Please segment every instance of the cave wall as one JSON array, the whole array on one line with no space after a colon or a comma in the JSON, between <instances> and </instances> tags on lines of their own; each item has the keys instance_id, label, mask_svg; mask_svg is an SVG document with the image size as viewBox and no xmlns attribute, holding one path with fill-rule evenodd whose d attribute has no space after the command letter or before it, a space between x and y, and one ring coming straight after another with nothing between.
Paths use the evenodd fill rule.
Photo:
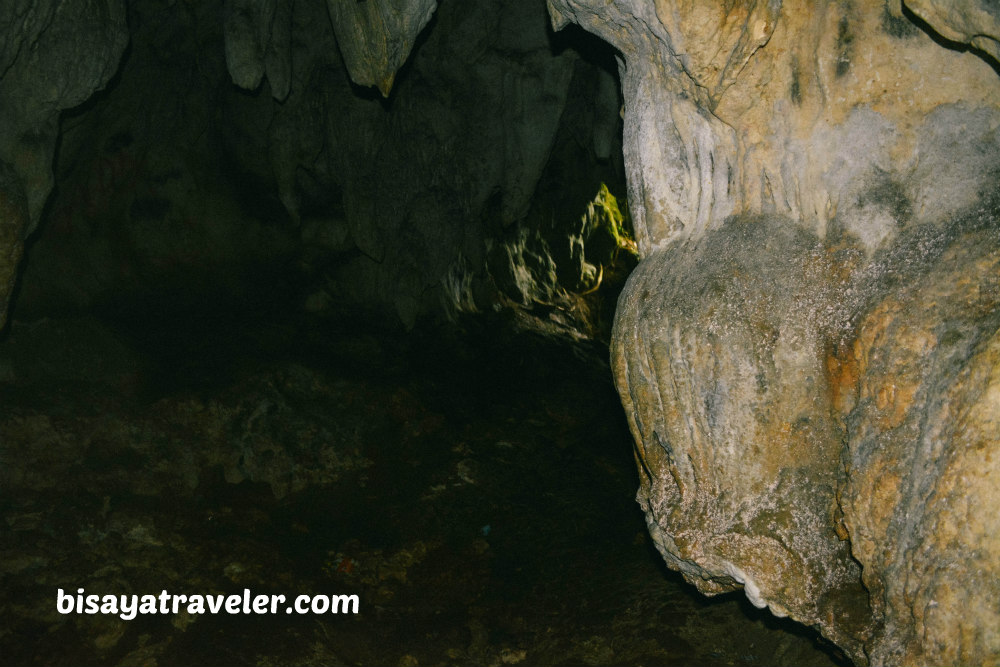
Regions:
<instances>
[{"instance_id":1,"label":"cave wall","mask_svg":"<svg viewBox=\"0 0 1000 667\"><path fill-rule=\"evenodd\" d=\"M44 228L33 240L19 289L18 310L26 318L139 302L199 300L236 300L235 308L257 309L269 291L283 291L314 314L360 305L382 311L410 327L420 318L491 309L500 303L554 302L564 291L591 288L604 253L596 246L587 260L583 249L595 226L586 222L588 206L606 182L624 198L618 88L611 49L583 31L554 35L543 2L474 2L433 11L436 3L230 2L226 6L135 0L128 3L130 47L113 84L105 93L62 115L55 167L59 184L45 211Z\"/></svg>"},{"instance_id":2,"label":"cave wall","mask_svg":"<svg viewBox=\"0 0 1000 667\"><path fill-rule=\"evenodd\" d=\"M996 184L1000 154L996 11L986 2L748 2L547 0L548 15L557 30L576 22L617 49L621 101L604 54L590 60L546 29L546 6L540 2L279 2L232 0L220 8L203 3L134 0L126 4L93 0L20 1L0 8L0 250L0 311L5 315L26 239L41 226L22 277L18 309L29 316L86 309L132 292L142 302L164 289L255 294L295 264L305 309L321 311L337 298L380 305L409 325L430 311L486 310L505 300L549 303L567 287L587 291L602 274L582 248L600 206L584 210L600 182L617 178L618 108L622 104L624 167L641 263L620 301L611 353L616 379L636 442L646 523L667 563L708 595L743 588L753 603L817 628L860 664L994 663L1000 661L996 443L1000 410L1000 263Z\"/></svg>"},{"instance_id":3,"label":"cave wall","mask_svg":"<svg viewBox=\"0 0 1000 667\"><path fill-rule=\"evenodd\" d=\"M611 352L616 379L637 445L642 481L638 498L665 561L708 595L742 588L753 603L818 628L860 664L993 664L1000 660L997 609L1000 544L995 538L997 417L1000 413L995 346L1000 325L996 286L1000 239L996 187L1000 153L1000 93L995 65L996 10L986 4L802 2L711 3L549 0L554 26L575 22L607 39L621 52L629 194L642 260L620 299Z\"/></svg>"},{"instance_id":4,"label":"cave wall","mask_svg":"<svg viewBox=\"0 0 1000 667\"><path fill-rule=\"evenodd\" d=\"M58 134L60 112L83 102L112 78L128 41L124 3L120 0L82 0L71 2L56 0L15 0L0 7L0 101L0 253L0 328L4 324L25 241L38 225L53 184L52 165Z\"/></svg>"},{"instance_id":5,"label":"cave wall","mask_svg":"<svg viewBox=\"0 0 1000 667\"><path fill-rule=\"evenodd\" d=\"M221 128L236 126L232 133L247 144L250 140L236 132L265 131L270 120L269 106L229 85L219 12L206 5L183 3L135 2L128 5L130 45L113 82L107 90L61 115L58 149L54 164L56 187L48 203L38 232L31 240L21 278L15 314L29 322L45 316L81 315L98 306L110 310L141 302L179 318L187 305L208 311L215 302L237 301L233 307L260 308L270 285L294 251L297 236L267 180L241 177L251 169L224 154ZM243 108L251 106L250 121L226 123L226 114Z\"/></svg>"},{"instance_id":6,"label":"cave wall","mask_svg":"<svg viewBox=\"0 0 1000 667\"><path fill-rule=\"evenodd\" d=\"M755 2L731 9L698 2L615 3L600 12L587 11L587 3L550 2L556 26L575 20L609 41L623 54L622 82L625 99L625 147L639 246L646 255L681 239L696 238L734 214L765 212L791 217L823 238L832 226L843 227L870 249L876 248L904 217L920 222L945 219L976 200L978 191L995 180L996 74L988 61L964 51L939 48L895 3ZM893 197L907 203L909 210L891 211Z\"/></svg>"}]
</instances>

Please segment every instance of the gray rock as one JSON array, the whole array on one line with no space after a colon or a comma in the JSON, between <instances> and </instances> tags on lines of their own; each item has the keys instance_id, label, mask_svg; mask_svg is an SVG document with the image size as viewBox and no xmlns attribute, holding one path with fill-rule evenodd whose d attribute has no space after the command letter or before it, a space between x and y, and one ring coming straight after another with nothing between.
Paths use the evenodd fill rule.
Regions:
<instances>
[{"instance_id":1,"label":"gray rock","mask_svg":"<svg viewBox=\"0 0 1000 667\"><path fill-rule=\"evenodd\" d=\"M266 73L273 97L280 102L287 97L291 84L291 24L292 2L276 0L230 0L226 3L224 25L226 62L234 83L242 88L253 90L257 88Z\"/></svg>"},{"instance_id":2,"label":"gray rock","mask_svg":"<svg viewBox=\"0 0 1000 667\"><path fill-rule=\"evenodd\" d=\"M409 55L419 34L430 20L437 6L437 0L327 0L328 9L345 63L352 79L360 86L376 86L385 98L389 95L397 72Z\"/></svg>"},{"instance_id":3,"label":"gray rock","mask_svg":"<svg viewBox=\"0 0 1000 667\"><path fill-rule=\"evenodd\" d=\"M0 163L6 165L0 186L0 201L4 201L0 228L4 228L0 258L0 326L5 321L7 305L25 239L37 226L53 185L52 166L58 132L58 115L63 110L79 105L108 82L115 72L128 40L124 0L42 0L37 2L10 2L0 9L0 30L4 37L0 52ZM20 200L24 197L27 215L22 215Z\"/></svg>"}]
</instances>

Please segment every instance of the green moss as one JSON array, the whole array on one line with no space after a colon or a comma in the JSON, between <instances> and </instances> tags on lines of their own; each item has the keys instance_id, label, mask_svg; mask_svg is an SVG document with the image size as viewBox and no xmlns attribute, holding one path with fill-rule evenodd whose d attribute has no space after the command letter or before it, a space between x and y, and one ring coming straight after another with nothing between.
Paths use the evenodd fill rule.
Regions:
<instances>
[{"instance_id":1,"label":"green moss","mask_svg":"<svg viewBox=\"0 0 1000 667\"><path fill-rule=\"evenodd\" d=\"M595 225L593 232L604 231L610 236L614 243L614 251L612 262L617 258L618 251L624 250L638 259L638 252L636 244L629 231L631 224L628 214L627 205L623 213L616 197L609 190L603 182L592 204L592 220Z\"/></svg>"}]
</instances>

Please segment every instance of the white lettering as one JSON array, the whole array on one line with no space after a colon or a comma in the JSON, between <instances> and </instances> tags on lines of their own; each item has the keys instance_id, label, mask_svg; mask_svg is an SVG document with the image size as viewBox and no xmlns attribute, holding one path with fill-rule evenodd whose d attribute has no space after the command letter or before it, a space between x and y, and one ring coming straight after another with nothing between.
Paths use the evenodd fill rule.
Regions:
<instances>
[{"instance_id":1,"label":"white lettering","mask_svg":"<svg viewBox=\"0 0 1000 667\"><path fill-rule=\"evenodd\" d=\"M136 615L138 608L138 595L133 595L130 597L131 605L128 604L129 600L129 596L121 595L121 611L120 615L123 620L132 620Z\"/></svg>"},{"instance_id":2,"label":"white lettering","mask_svg":"<svg viewBox=\"0 0 1000 667\"><path fill-rule=\"evenodd\" d=\"M67 614L72 612L74 608L74 600L72 596L65 593L63 589L59 588L57 591L57 611L61 614Z\"/></svg>"}]
</instances>

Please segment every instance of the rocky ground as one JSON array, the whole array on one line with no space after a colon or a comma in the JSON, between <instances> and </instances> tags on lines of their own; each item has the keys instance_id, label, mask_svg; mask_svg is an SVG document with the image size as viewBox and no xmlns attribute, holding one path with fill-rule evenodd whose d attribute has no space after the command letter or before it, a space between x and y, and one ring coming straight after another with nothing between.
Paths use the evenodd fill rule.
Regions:
<instances>
[{"instance_id":1,"label":"rocky ground","mask_svg":"<svg viewBox=\"0 0 1000 667\"><path fill-rule=\"evenodd\" d=\"M545 665L847 665L842 655L807 632L752 608L740 594L709 601L665 568L651 544L634 497L638 483L629 437L601 346L586 340L527 333L501 316L461 337L428 332L383 337L346 328L203 319L182 330L167 321L143 328L88 319L14 324L0 355L0 664L91 665ZM204 593L358 594L358 615L255 616L149 615L126 621L111 615L61 615L55 608L57 588L99 594Z\"/></svg>"}]
</instances>

